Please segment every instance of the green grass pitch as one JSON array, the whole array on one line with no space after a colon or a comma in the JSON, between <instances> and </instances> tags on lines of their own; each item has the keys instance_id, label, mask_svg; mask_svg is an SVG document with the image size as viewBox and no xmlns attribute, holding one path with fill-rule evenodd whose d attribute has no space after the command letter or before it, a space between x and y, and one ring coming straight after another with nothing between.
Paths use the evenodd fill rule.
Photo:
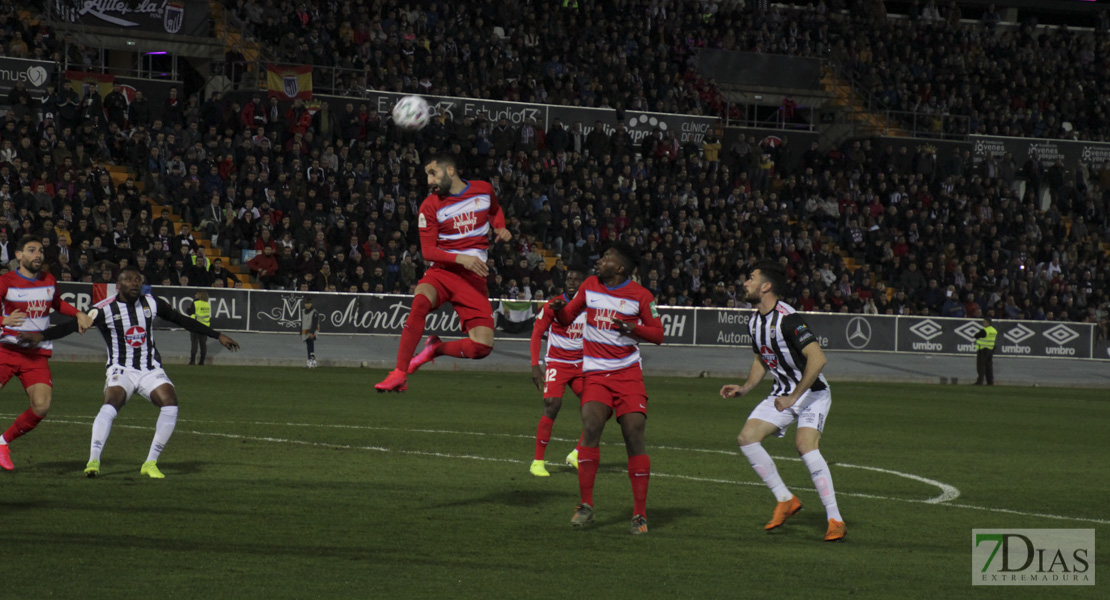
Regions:
<instances>
[{"instance_id":1,"label":"green grass pitch","mask_svg":"<svg viewBox=\"0 0 1110 600\"><path fill-rule=\"evenodd\" d=\"M648 501L649 535L629 536L632 500L619 428L611 422L605 433L595 496L598 523L584 532L568 525L578 498L576 475L561 462L578 436L577 400L568 396L547 455L551 478L528 475L541 401L527 374L424 372L410 377L409 393L380 395L370 389L382 371L169 366L181 399L180 421L159 464L166 480L140 478L158 410L136 396L116 419L98 480L83 477L92 420L102 403L103 366L90 364L54 364L54 409L37 430L12 444L16 471L0 473L0 598L828 598L1096 598L1102 588L987 588L970 586L972 528L1095 528L1099 544L1110 540L1110 479L1106 475L1110 399L1105 391L833 383L833 406L822 443L849 532L844 544L824 544L825 513L793 446L793 434L764 442L805 509L772 535L762 530L774 500L736 449L736 435L754 403L770 389L766 383L748 398L724 400L717 395L722 379L649 378L650 408L647 436L653 471ZM0 428L27 407L25 394L14 381L0 395ZM1106 549L1098 556L1097 569L1110 578Z\"/></svg>"}]
</instances>

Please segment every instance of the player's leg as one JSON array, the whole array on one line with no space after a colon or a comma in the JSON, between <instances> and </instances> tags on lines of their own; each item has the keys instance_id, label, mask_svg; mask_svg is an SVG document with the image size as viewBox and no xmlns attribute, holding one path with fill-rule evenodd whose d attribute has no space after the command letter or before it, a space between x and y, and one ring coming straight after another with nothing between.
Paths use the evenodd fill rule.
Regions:
<instances>
[{"instance_id":1,"label":"player's leg","mask_svg":"<svg viewBox=\"0 0 1110 600\"><path fill-rule=\"evenodd\" d=\"M584 379L580 373L571 379L569 385L576 396L580 399L582 398L584 389ZM575 447L567 456L565 460L567 464L572 466L576 469L578 469L579 448L581 447L582 439L582 435L580 432L580 437Z\"/></svg>"},{"instance_id":2,"label":"player's leg","mask_svg":"<svg viewBox=\"0 0 1110 600\"><path fill-rule=\"evenodd\" d=\"M831 393L826 390L821 392L807 392L805 396L816 396L799 415L795 442L798 453L809 472L812 480L827 513L828 528L825 541L838 541L844 538L846 527L837 505L831 472L818 447L826 417L831 406Z\"/></svg>"},{"instance_id":3,"label":"player's leg","mask_svg":"<svg viewBox=\"0 0 1110 600\"><path fill-rule=\"evenodd\" d=\"M110 433L114 420L130 396L133 386L123 387L117 385L105 386L104 395L104 402L93 423L90 447L90 457L84 472L87 477L94 478L99 476L101 455ZM113 371L109 369L109 382ZM116 383L121 382L117 377Z\"/></svg>"},{"instance_id":4,"label":"player's leg","mask_svg":"<svg viewBox=\"0 0 1110 600\"><path fill-rule=\"evenodd\" d=\"M197 336L199 344L199 358L198 365L202 366L205 365L206 358L207 352L208 336L201 334L192 334Z\"/></svg>"},{"instance_id":5,"label":"player's leg","mask_svg":"<svg viewBox=\"0 0 1110 600\"><path fill-rule=\"evenodd\" d=\"M10 450L4 435L0 435L0 468L7 470L13 470L14 466L10 457ZM0 389L2 389L15 374L16 370L16 366L5 359L0 365Z\"/></svg>"},{"instance_id":6,"label":"player's leg","mask_svg":"<svg viewBox=\"0 0 1110 600\"><path fill-rule=\"evenodd\" d=\"M152 403L160 408L154 437L146 459L141 468L141 474L158 479L164 478L156 463L169 440L176 425L178 413L178 400L174 386L161 370L145 375L144 380L138 391L150 399Z\"/></svg>"},{"instance_id":7,"label":"player's leg","mask_svg":"<svg viewBox=\"0 0 1110 600\"><path fill-rule=\"evenodd\" d=\"M426 318L429 312L438 306L440 295L437 287L430 282L437 276L429 272L416 287L413 303L410 309L410 313L403 327L397 357L396 368L390 372L386 379L374 386L379 392L390 391L400 392L407 390L407 376L416 346L423 335Z\"/></svg>"},{"instance_id":8,"label":"player's leg","mask_svg":"<svg viewBox=\"0 0 1110 600\"><path fill-rule=\"evenodd\" d=\"M571 521L573 527L583 527L593 522L593 491L599 464L600 454L599 446L601 436L605 423L612 415L612 409L609 403L600 400L595 401L588 388L583 401L581 411L583 426L582 442L579 451L579 464L578 475L581 501ZM594 386L600 399L608 392L601 386Z\"/></svg>"},{"instance_id":9,"label":"player's leg","mask_svg":"<svg viewBox=\"0 0 1110 600\"><path fill-rule=\"evenodd\" d=\"M196 357L198 349L199 338L199 334L194 332L190 332L190 357L188 365L196 365Z\"/></svg>"},{"instance_id":10,"label":"player's leg","mask_svg":"<svg viewBox=\"0 0 1110 600\"><path fill-rule=\"evenodd\" d=\"M425 348L409 365L409 373L415 372L420 366L433 360L438 356L451 356L459 358L482 359L489 355L492 350L494 342L494 322L491 316L493 311L489 299L484 278L473 278L456 275L452 281L453 286L447 293L440 296L443 301L451 303L467 333L467 338L442 343L438 338L430 337Z\"/></svg>"},{"instance_id":11,"label":"player's leg","mask_svg":"<svg viewBox=\"0 0 1110 600\"><path fill-rule=\"evenodd\" d=\"M563 396L551 396L555 391L550 387L554 382L549 381L554 377L555 368L547 369L548 383L545 387L544 404L544 414L539 417L539 423L536 427L536 449L532 459L532 466L527 468L537 477L546 477L550 475L544 463L544 456L547 451L547 445L552 438L552 429L555 424L555 419L558 415L558 411L563 405ZM562 386L557 389L562 391Z\"/></svg>"},{"instance_id":12,"label":"player's leg","mask_svg":"<svg viewBox=\"0 0 1110 600\"><path fill-rule=\"evenodd\" d=\"M13 423L0 438L0 467L11 471L15 466L11 460L9 443L34 429L49 413L52 399L52 377L46 357L22 355L5 351L4 365L0 370L0 381L7 382L14 374L18 376L30 400L30 407L18 416Z\"/></svg>"},{"instance_id":13,"label":"player's leg","mask_svg":"<svg viewBox=\"0 0 1110 600\"><path fill-rule=\"evenodd\" d=\"M52 386L47 383L36 383L27 387L26 391L30 400L30 408L20 414L0 438L0 467L9 470L14 469L14 464L11 460L8 443L30 432L45 418L50 409L52 394Z\"/></svg>"},{"instance_id":14,"label":"player's leg","mask_svg":"<svg viewBox=\"0 0 1110 600\"><path fill-rule=\"evenodd\" d=\"M773 407L774 396L770 396L756 407L742 429L738 439L741 451L757 473L775 496L777 501L772 518L765 526L766 531L782 526L786 519L801 509L801 503L789 490L778 473L775 463L760 442L768 436L775 433L782 436L786 425L793 421L792 413L788 411L781 413Z\"/></svg>"},{"instance_id":15,"label":"player's leg","mask_svg":"<svg viewBox=\"0 0 1110 600\"><path fill-rule=\"evenodd\" d=\"M633 519L631 533L636 534L642 534L647 532L646 510L646 503L651 467L649 457L646 453L644 438L646 419L646 414L642 412L629 412L616 417L622 431L628 456L628 474L633 492L634 502ZM646 400L642 400L640 406L646 406Z\"/></svg>"},{"instance_id":16,"label":"player's leg","mask_svg":"<svg viewBox=\"0 0 1110 600\"><path fill-rule=\"evenodd\" d=\"M494 339L494 330L492 326L481 325L469 328L467 338L442 343L438 338L430 337L425 349L413 362L409 369L411 373L421 365L439 356L449 356L458 358L481 359L489 355L492 350Z\"/></svg>"}]
</instances>

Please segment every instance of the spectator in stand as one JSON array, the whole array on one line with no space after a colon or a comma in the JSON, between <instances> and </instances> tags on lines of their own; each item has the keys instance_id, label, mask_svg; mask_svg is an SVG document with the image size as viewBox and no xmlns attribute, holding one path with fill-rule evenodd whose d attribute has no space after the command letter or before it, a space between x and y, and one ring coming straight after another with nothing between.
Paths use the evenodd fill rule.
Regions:
<instances>
[{"instance_id":1,"label":"spectator in stand","mask_svg":"<svg viewBox=\"0 0 1110 600\"><path fill-rule=\"evenodd\" d=\"M252 272L263 285L267 289L272 289L278 281L279 266L277 260L274 255L274 248L268 245L263 248L262 253L258 254L248 261L248 265Z\"/></svg>"}]
</instances>

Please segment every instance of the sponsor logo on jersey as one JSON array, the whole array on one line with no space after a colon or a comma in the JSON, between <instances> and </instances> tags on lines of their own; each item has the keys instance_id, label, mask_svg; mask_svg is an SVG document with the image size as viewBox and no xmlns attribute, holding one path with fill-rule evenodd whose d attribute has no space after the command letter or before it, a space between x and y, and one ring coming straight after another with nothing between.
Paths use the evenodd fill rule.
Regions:
<instances>
[{"instance_id":1,"label":"sponsor logo on jersey","mask_svg":"<svg viewBox=\"0 0 1110 600\"><path fill-rule=\"evenodd\" d=\"M766 345L760 346L760 354L764 362L773 369L778 367L778 360L776 355L772 349Z\"/></svg>"},{"instance_id":2,"label":"sponsor logo on jersey","mask_svg":"<svg viewBox=\"0 0 1110 600\"><path fill-rule=\"evenodd\" d=\"M466 212L452 218L452 223L459 233L466 233L474 229L477 223L477 215L473 212Z\"/></svg>"},{"instance_id":3,"label":"sponsor logo on jersey","mask_svg":"<svg viewBox=\"0 0 1110 600\"><path fill-rule=\"evenodd\" d=\"M145 343L146 337L146 330L139 326L132 326L125 331L125 342L130 346L134 348L140 347Z\"/></svg>"}]
</instances>

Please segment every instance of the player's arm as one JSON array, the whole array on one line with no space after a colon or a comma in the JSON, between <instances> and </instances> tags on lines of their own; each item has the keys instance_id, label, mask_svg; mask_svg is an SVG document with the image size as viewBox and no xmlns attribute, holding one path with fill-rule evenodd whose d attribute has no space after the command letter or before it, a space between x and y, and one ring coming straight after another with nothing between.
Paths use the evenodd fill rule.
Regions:
<instances>
[{"instance_id":1,"label":"player's arm","mask_svg":"<svg viewBox=\"0 0 1110 600\"><path fill-rule=\"evenodd\" d=\"M53 310L67 316L72 316L77 318L78 327L77 331L82 333L93 325L93 318L81 311L79 311L72 305L62 299L60 291L55 290L54 296L52 300L52 306Z\"/></svg>"},{"instance_id":2,"label":"player's arm","mask_svg":"<svg viewBox=\"0 0 1110 600\"><path fill-rule=\"evenodd\" d=\"M208 337L216 339L227 349L234 351L239 349L239 344L229 337L194 319L188 317L173 309L170 305L160 298L155 299L158 316L191 332L202 334Z\"/></svg>"},{"instance_id":3,"label":"player's arm","mask_svg":"<svg viewBox=\"0 0 1110 600\"><path fill-rule=\"evenodd\" d=\"M496 195L491 188L490 195L490 207L488 213L488 218L494 233L494 239L497 241L506 242L511 239L511 234L506 228L506 223L504 213L501 209Z\"/></svg>"},{"instance_id":4,"label":"player's arm","mask_svg":"<svg viewBox=\"0 0 1110 600\"><path fill-rule=\"evenodd\" d=\"M52 326L40 332L25 331L18 334L19 341L21 345L25 344L34 346L44 341L50 341L63 338L73 333L83 333L88 328L82 328L78 319L72 319L60 324ZM92 312L95 317L91 316L89 317L95 325L103 329L105 325L104 311L94 309Z\"/></svg>"},{"instance_id":5,"label":"player's arm","mask_svg":"<svg viewBox=\"0 0 1110 600\"><path fill-rule=\"evenodd\" d=\"M743 385L726 385L721 388L720 395L724 398L737 397L741 397L745 395L753 389L762 381L766 374L767 370L758 353L755 354L747 379Z\"/></svg>"},{"instance_id":6,"label":"player's arm","mask_svg":"<svg viewBox=\"0 0 1110 600\"><path fill-rule=\"evenodd\" d=\"M542 339L544 335L548 330L554 319L554 315L549 303L542 308L539 316L535 321L530 341L530 353L532 369L532 379L534 384L542 391L544 382L543 369L539 363L539 357L542 346Z\"/></svg>"},{"instance_id":7,"label":"player's arm","mask_svg":"<svg viewBox=\"0 0 1110 600\"><path fill-rule=\"evenodd\" d=\"M821 349L817 339L801 316L795 313L784 317L782 321L783 336L791 347L802 352L806 362L801 380L789 395L776 398L775 403L776 408L781 411L793 405L817 380L822 370L827 363L827 359Z\"/></svg>"},{"instance_id":8,"label":"player's arm","mask_svg":"<svg viewBox=\"0 0 1110 600\"><path fill-rule=\"evenodd\" d=\"M570 326L577 317L580 314L585 310L586 304L585 283L579 289L575 297L568 303L564 301L560 298L552 299L550 303L551 308L554 312L554 317L557 322L564 326Z\"/></svg>"},{"instance_id":9,"label":"player's arm","mask_svg":"<svg viewBox=\"0 0 1110 600\"><path fill-rule=\"evenodd\" d=\"M664 341L664 329L653 300L646 303L641 301L640 305L639 324L635 324L621 320L613 320L614 325L621 333L634 336L642 340L659 345Z\"/></svg>"}]
</instances>

